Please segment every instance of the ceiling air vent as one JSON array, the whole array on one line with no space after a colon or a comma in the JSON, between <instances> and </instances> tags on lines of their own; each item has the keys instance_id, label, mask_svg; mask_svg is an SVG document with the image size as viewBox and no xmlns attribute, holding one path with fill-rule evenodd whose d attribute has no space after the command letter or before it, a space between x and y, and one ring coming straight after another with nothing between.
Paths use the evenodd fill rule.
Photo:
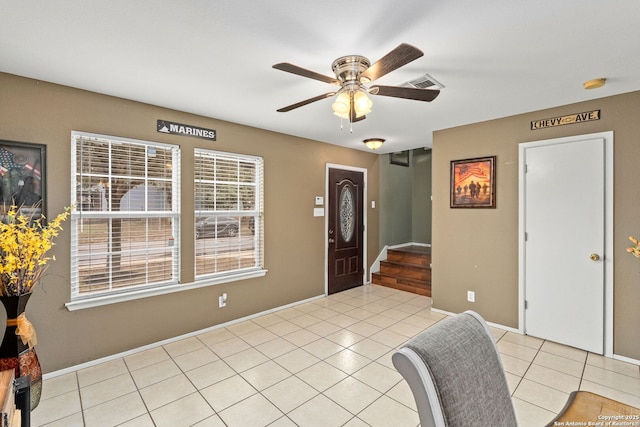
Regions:
<instances>
[{"instance_id":1,"label":"ceiling air vent","mask_svg":"<svg viewBox=\"0 0 640 427\"><path fill-rule=\"evenodd\" d=\"M441 89L445 87L429 75L426 74L413 80L406 82L400 86L409 87L424 89Z\"/></svg>"}]
</instances>

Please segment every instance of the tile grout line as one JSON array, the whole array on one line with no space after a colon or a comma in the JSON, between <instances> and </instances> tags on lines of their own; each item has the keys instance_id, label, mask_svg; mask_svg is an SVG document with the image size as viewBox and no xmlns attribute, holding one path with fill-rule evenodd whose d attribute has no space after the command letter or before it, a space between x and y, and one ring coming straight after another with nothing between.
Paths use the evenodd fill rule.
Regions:
<instances>
[{"instance_id":1,"label":"tile grout line","mask_svg":"<svg viewBox=\"0 0 640 427\"><path fill-rule=\"evenodd\" d=\"M432 301L426 308L417 303L418 298L391 298L398 292L382 292L376 296L375 292L366 291L353 296L342 294L340 298L334 298L328 297L304 304L300 307L291 307L281 310L284 316L278 316L279 321L273 323L269 321L267 326L257 322L256 319L251 319L231 325L235 328L222 328L218 330L226 330L230 335L227 339L220 341L214 338L207 340L217 344L236 338L249 347L222 357L202 339L205 334L199 334L193 336L201 346L211 352L217 358L215 362L222 362L234 373L230 378L237 376L250 385L253 391L252 396L259 395L276 408L281 415L271 424L285 418L293 424L297 425L290 416L292 412L307 404L311 400L321 395L344 410L350 415L349 422L357 420L367 424L360 416L367 410L379 404L383 396L387 396L391 400L401 406L415 412L414 408L408 406L388 394L404 380L399 379L383 392L352 375L376 363L382 367L389 369L389 361L385 359L395 350L416 335L436 324L448 316L439 316L435 318L428 315L431 311ZM374 389L379 395L360 410L357 414L353 414L349 409L325 394L329 389L350 378ZM307 386L314 390L314 396L308 399L286 412L277 405L275 401L271 401L264 392L270 388L288 379L294 377L301 381ZM326 356L325 350L321 350L322 357L316 356L319 360L299 371L294 373L277 362L277 358L297 350L301 350L314 355L313 351L304 348L322 340L326 340L341 349ZM317 389L310 383L298 376L301 372L314 366L321 362L328 363L332 368L344 373L345 377L321 391ZM248 371L265 364L272 361L289 373L286 378L282 378L260 390L243 375ZM176 361L177 357L182 356L182 353L174 357L163 344L158 346L177 368L180 374L159 380L159 382L181 375L185 377L188 382L205 402L209 408L213 411L212 415L198 422L214 417L219 418L225 426L227 424L202 393L207 387L225 380L217 380L212 384L199 389L187 373L198 367L187 370ZM355 372L345 371L341 368L326 361L334 355L347 350L367 359L367 364L359 366ZM230 356L252 349L267 359L256 365L246 369L239 371L226 361ZM544 352L568 360L577 361L570 357L542 349L547 341L543 340L535 350L535 354L520 377L511 395L512 399L516 398L515 394L538 357ZM270 351L265 352L266 348L262 350L258 347L279 339L283 340L292 345L292 349L275 357L269 356ZM142 396L142 390L134 378L130 363L122 356L122 362L126 368L146 411L146 415L153 425L157 425L146 402ZM74 381L77 389L80 411L79 415L84 425L86 425L85 413L78 371L74 371ZM343 341L335 341L326 337L339 332L347 332L360 337L346 346ZM297 330L281 334L271 331L268 327L284 322L288 322L296 326ZM359 351L364 351L366 355L361 354L353 347L367 340L391 349L378 357L376 356L383 347L368 347L364 346ZM285 337L300 331L313 335L311 340L307 343L305 339L290 341ZM583 387L590 353L587 353L582 363L582 368L579 379L578 390ZM402 343L390 347L384 340L385 335L381 333L393 334L403 338ZM535 348L510 340L506 330L496 341L496 343L503 342L526 348ZM309 328L322 323L330 324L338 328L336 332L328 333L316 328L313 330ZM247 335L256 333L261 334L266 332L270 333L270 338L262 342L258 336L249 339ZM638 378L621 372L607 366L598 369L632 378ZM419 329L412 337L408 337L404 334L413 330L409 326ZM225 410L244 401L250 397L246 397L229 405ZM310 316L318 321L308 324L308 320L302 316ZM549 411L550 410L525 400L523 401L539 408ZM351 310L359 310L357 316L349 316ZM381 320L372 324L371 319L381 316ZM428 326L423 327L416 324L419 319ZM200 348L187 350L184 354L188 354L194 351L200 351ZM329 321L331 315L336 318L337 324ZM564 373L558 367L550 368L545 368ZM186 396L182 396L171 401L175 403ZM375 311L367 310L366 305L371 306ZM278 315L277 311L264 316ZM386 300L385 304L379 304L380 300ZM290 312L285 315L286 310L295 310ZM359 330L356 325L363 324ZM50 423L60 422L60 420L54 420ZM365 324L372 326L368 330ZM156 361L144 367L160 362ZM300 318L299 322L291 321ZM612 388L605 384L601 384L605 387ZM405 305L407 309L399 309ZM413 322L407 320L414 317ZM401 329L402 333L394 332ZM371 338L380 333L375 339ZM363 317L368 313L371 313L367 317ZM343 319L342 315L350 319ZM177 346L174 350L181 350ZM106 380L102 379L95 384ZM378 329L375 333L370 331ZM158 382L146 386L152 386ZM252 342L256 342L255 346Z\"/></svg>"}]
</instances>

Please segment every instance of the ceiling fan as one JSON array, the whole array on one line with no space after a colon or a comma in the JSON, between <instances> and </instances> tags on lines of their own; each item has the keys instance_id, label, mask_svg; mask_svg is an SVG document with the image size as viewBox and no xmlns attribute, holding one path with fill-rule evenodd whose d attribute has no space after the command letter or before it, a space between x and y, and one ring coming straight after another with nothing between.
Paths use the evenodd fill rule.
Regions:
<instances>
[{"instance_id":1,"label":"ceiling fan","mask_svg":"<svg viewBox=\"0 0 640 427\"><path fill-rule=\"evenodd\" d=\"M403 43L398 46L372 65L367 58L357 55L344 56L337 59L332 63L332 69L335 74L335 78L314 72L289 63L280 63L273 65L273 68L305 77L340 86L338 90L304 100L277 110L279 112L287 112L314 102L337 95L332 107L335 115L347 119L352 123L365 119L367 114L371 111L372 103L367 94L409 99L430 102L438 96L440 90L398 86L368 85L373 81L423 56L423 52L414 46Z\"/></svg>"}]
</instances>

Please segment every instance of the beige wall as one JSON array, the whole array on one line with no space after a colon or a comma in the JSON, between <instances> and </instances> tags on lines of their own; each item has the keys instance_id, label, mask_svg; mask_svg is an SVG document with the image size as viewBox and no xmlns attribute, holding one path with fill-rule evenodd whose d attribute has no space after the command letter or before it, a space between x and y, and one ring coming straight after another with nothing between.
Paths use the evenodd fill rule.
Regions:
<instances>
[{"instance_id":1,"label":"beige wall","mask_svg":"<svg viewBox=\"0 0 640 427\"><path fill-rule=\"evenodd\" d=\"M630 234L640 235L640 193L637 179L640 160L640 92L629 93L436 132L434 136L433 157L433 296L435 308L455 312L472 309L485 316L489 321L518 328L518 143L614 130L614 354L640 360L640 340L638 336L640 317L640 261L625 252ZM449 209L449 182L450 160L496 155L497 209ZM533 131L530 131L530 121L597 109L601 109L601 120ZM466 303L466 290L476 290L476 303Z\"/></svg>"},{"instance_id":2,"label":"beige wall","mask_svg":"<svg viewBox=\"0 0 640 427\"><path fill-rule=\"evenodd\" d=\"M264 157L265 178L265 266L268 271L265 277L71 312L63 305L70 300L69 231L67 226L54 249L57 261L52 264L42 284L36 289L27 309L27 314L38 332L38 353L45 373L57 370L226 322L238 318L324 294L324 217L313 217L315 195L324 195L326 162L368 169L368 200L378 200L379 160L377 155L284 135L126 100L0 73L0 139L47 144L47 173L48 209L51 216L70 204L70 134L73 130L177 144L182 147L182 283L193 281L193 243L187 230L193 230L193 178L192 171L193 147L200 147ZM156 132L156 119L164 119L217 130L218 141L214 142ZM368 259L371 263L378 255L378 209L368 208ZM217 297L224 292L228 294L228 307L221 309L217 308Z\"/></svg>"}]
</instances>

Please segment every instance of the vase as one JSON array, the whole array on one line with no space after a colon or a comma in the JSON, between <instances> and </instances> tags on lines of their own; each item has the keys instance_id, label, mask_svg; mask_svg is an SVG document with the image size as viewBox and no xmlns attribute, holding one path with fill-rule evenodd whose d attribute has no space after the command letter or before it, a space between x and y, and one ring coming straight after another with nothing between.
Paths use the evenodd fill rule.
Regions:
<instances>
[{"instance_id":1,"label":"vase","mask_svg":"<svg viewBox=\"0 0 640 427\"><path fill-rule=\"evenodd\" d=\"M14 369L16 378L30 375L30 394L31 410L35 409L39 403L42 390L42 373L41 366L34 348L30 342L24 343L21 336L15 334L19 324L21 329L23 327L22 322L27 321L24 315L27 303L32 293L28 293L17 296L0 296L0 301L4 306L7 316L7 324L0 348L0 370Z\"/></svg>"}]
</instances>

